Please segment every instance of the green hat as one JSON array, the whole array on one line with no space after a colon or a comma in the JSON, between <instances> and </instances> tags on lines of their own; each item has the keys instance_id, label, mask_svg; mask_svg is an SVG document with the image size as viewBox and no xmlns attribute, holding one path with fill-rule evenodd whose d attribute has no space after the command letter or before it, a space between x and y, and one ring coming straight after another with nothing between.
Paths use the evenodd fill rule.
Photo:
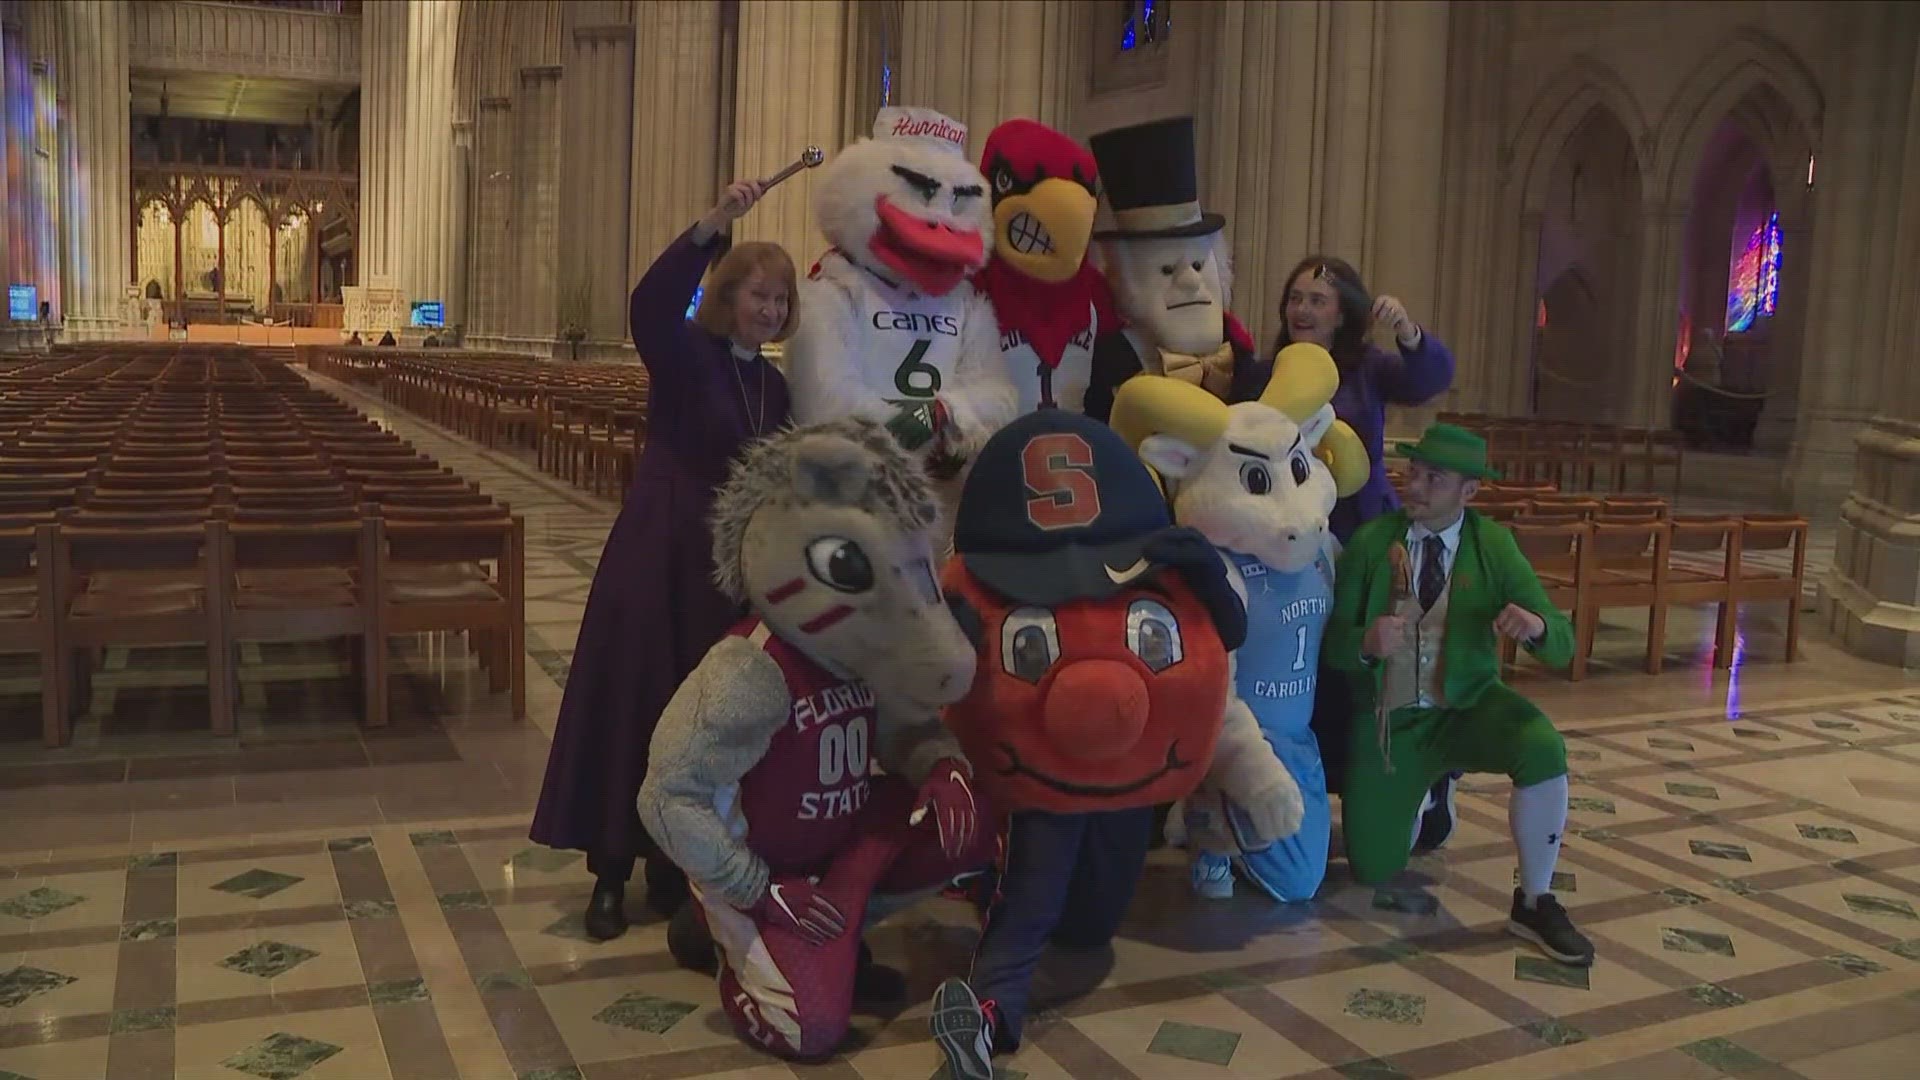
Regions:
<instances>
[{"instance_id":1,"label":"green hat","mask_svg":"<svg viewBox=\"0 0 1920 1080\"><path fill-rule=\"evenodd\" d=\"M1395 453L1474 479L1500 479L1500 474L1488 466L1486 441L1481 436L1456 425L1445 423L1434 423L1426 431L1418 444L1395 443Z\"/></svg>"}]
</instances>

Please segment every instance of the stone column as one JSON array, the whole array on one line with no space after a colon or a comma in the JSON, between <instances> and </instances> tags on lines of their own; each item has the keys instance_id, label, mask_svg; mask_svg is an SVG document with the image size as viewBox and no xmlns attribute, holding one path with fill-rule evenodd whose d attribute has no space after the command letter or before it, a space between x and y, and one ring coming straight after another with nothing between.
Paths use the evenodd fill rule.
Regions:
<instances>
[{"instance_id":1,"label":"stone column","mask_svg":"<svg viewBox=\"0 0 1920 1080\"><path fill-rule=\"evenodd\" d=\"M56 70L67 106L62 142L69 144L77 172L69 173L73 214L66 229L64 255L73 289L66 299L66 339L85 340L119 336L125 287L130 279L130 125L128 107L127 9L124 0L78 0L60 5L63 34L62 65Z\"/></svg>"},{"instance_id":2,"label":"stone column","mask_svg":"<svg viewBox=\"0 0 1920 1080\"><path fill-rule=\"evenodd\" d=\"M765 176L788 164L810 143L833 152L852 137L867 131L841 132L846 19L846 0L743 0L740 6L734 141L734 176ZM809 170L785 183L735 226L735 240L771 240L785 247L803 272L826 246L812 220L810 196L820 170Z\"/></svg>"},{"instance_id":3,"label":"stone column","mask_svg":"<svg viewBox=\"0 0 1920 1080\"><path fill-rule=\"evenodd\" d=\"M1682 246L1685 240L1688 205L1649 199L1642 207L1637 278L1639 285L1632 350L1618 360L1629 383L1620 422L1630 426L1664 429L1672 428L1672 362L1677 343Z\"/></svg>"},{"instance_id":4,"label":"stone column","mask_svg":"<svg viewBox=\"0 0 1920 1080\"><path fill-rule=\"evenodd\" d=\"M646 32L636 35L632 62L630 165L628 218L627 278L622 287L622 299L655 257L715 202L732 159L731 100L722 88L732 80L731 30L723 26L724 6L704 0L653 0L645 6ZM804 189L804 180L794 179L782 188Z\"/></svg>"},{"instance_id":5,"label":"stone column","mask_svg":"<svg viewBox=\"0 0 1920 1080\"><path fill-rule=\"evenodd\" d=\"M556 332L558 288L557 274L560 161L560 85L562 70L559 66L533 66L520 69L514 109L514 177L510 243L514 252L508 278L508 294L504 297L506 325L517 346L550 355Z\"/></svg>"},{"instance_id":6,"label":"stone column","mask_svg":"<svg viewBox=\"0 0 1920 1080\"><path fill-rule=\"evenodd\" d=\"M469 276L470 240L474 224L468 213L474 180L474 123L468 119L453 122L453 151L450 170L448 219L451 224L448 251L446 323L450 326L460 326L464 334L469 326L472 307Z\"/></svg>"},{"instance_id":7,"label":"stone column","mask_svg":"<svg viewBox=\"0 0 1920 1080\"><path fill-rule=\"evenodd\" d=\"M1889 301L1902 290L1911 293L1913 282L1895 277L1886 208L1898 205L1920 179L1920 173L1901 174L1899 163L1908 117L1903 115L1916 35L1920 35L1920 13L1902 5L1861 5L1845 9L1855 27L1832 115L1846 118L1825 133L1813 195L1814 215L1819 225L1813 244L1799 400L1799 415L1788 465L1788 492L1797 510L1827 513L1848 489L1854 472L1855 435L1878 407L1875 371L1909 332L1890 333Z\"/></svg>"},{"instance_id":8,"label":"stone column","mask_svg":"<svg viewBox=\"0 0 1920 1080\"><path fill-rule=\"evenodd\" d=\"M1920 273L1920 70L1914 34L1900 34L1895 72L1903 68L1909 87L1886 100L1905 100L1904 138L1894 137L1885 165L1901 196L1881 207L1898 205L1897 215L1875 214L1882 228L1892 227L1891 281L1897 283L1884 321L1902 329L1885 336L1890 351L1865 358L1880 365L1880 379L1870 381L1881 411L1855 439L1856 460L1851 490L1841 510L1834 565L1819 589L1819 617L1851 653L1911 669L1920 668L1920 350L1908 328L1920 319L1920 300L1911 284Z\"/></svg>"},{"instance_id":9,"label":"stone column","mask_svg":"<svg viewBox=\"0 0 1920 1080\"><path fill-rule=\"evenodd\" d=\"M1804 187L1804 163L1794 172L1786 172L1778 161L1771 169L1776 179L1782 255L1776 312L1769 327L1767 397L1755 434L1756 447L1772 451L1784 451L1791 443L1798 411L1798 393L1804 352L1813 233L1811 193Z\"/></svg>"},{"instance_id":10,"label":"stone column","mask_svg":"<svg viewBox=\"0 0 1920 1080\"><path fill-rule=\"evenodd\" d=\"M472 338L488 338L488 347L494 347L505 332L505 297L513 255L510 245L511 212L514 178L512 101L506 97L490 97L479 100L479 118L476 130L478 163L473 190L474 207L473 245L470 251L474 300L471 318Z\"/></svg>"},{"instance_id":11,"label":"stone column","mask_svg":"<svg viewBox=\"0 0 1920 1080\"><path fill-rule=\"evenodd\" d=\"M976 160L987 133L1006 119L1024 116L1063 130L1069 129L1075 73L1084 78L1088 51L1086 37L1073 31L1083 24L1076 17L1074 0L936 0L902 4L900 55L894 71L893 103L933 108L969 125L969 149ZM852 134L864 134L873 119L867 115Z\"/></svg>"},{"instance_id":12,"label":"stone column","mask_svg":"<svg viewBox=\"0 0 1920 1080\"><path fill-rule=\"evenodd\" d=\"M625 335L626 298L634 276L628 267L631 149L634 103L634 26L626 23L572 26L566 61L562 199L562 323L578 320L590 343L616 348Z\"/></svg>"},{"instance_id":13,"label":"stone column","mask_svg":"<svg viewBox=\"0 0 1920 1080\"><path fill-rule=\"evenodd\" d=\"M64 284L65 208L63 203L73 185L62 180L77 173L72 144L61 132L61 83L55 67L65 47L66 35L59 9L49 4L27 7L26 50L28 69L23 80L31 103L31 126L23 134L30 188L34 198L30 223L31 280L38 284L41 302L64 314L68 305ZM44 334L38 344L47 343Z\"/></svg>"},{"instance_id":14,"label":"stone column","mask_svg":"<svg viewBox=\"0 0 1920 1080\"><path fill-rule=\"evenodd\" d=\"M1443 198L1438 289L1431 324L1455 352L1455 384L1445 400L1454 409L1486 411L1490 406L1491 369L1525 361L1500 344L1504 323L1495 321L1493 302L1509 247L1513 208L1505 199L1506 170L1501 161L1508 67L1514 10L1512 5L1450 5L1449 50L1446 93L1446 156L1437 182ZM1527 259L1530 282L1537 251ZM1502 303L1498 318L1512 316Z\"/></svg>"},{"instance_id":15,"label":"stone column","mask_svg":"<svg viewBox=\"0 0 1920 1080\"><path fill-rule=\"evenodd\" d=\"M405 213L407 142L407 86L411 22L409 4L388 2L362 5L360 153L360 227L358 236L359 284L378 287L404 286L408 268L401 255L403 234L410 226Z\"/></svg>"},{"instance_id":16,"label":"stone column","mask_svg":"<svg viewBox=\"0 0 1920 1080\"><path fill-rule=\"evenodd\" d=\"M400 255L396 272L410 300L448 300L454 220L451 216L453 69L459 17L458 0L413 0L406 7L408 19L406 62L406 132L403 173L406 185L390 203L398 218L389 224Z\"/></svg>"},{"instance_id":17,"label":"stone column","mask_svg":"<svg viewBox=\"0 0 1920 1080\"><path fill-rule=\"evenodd\" d=\"M1321 248L1322 219L1317 209L1324 181L1322 130L1313 110L1300 108L1298 103L1324 101L1325 70L1319 62L1320 40L1331 15L1327 3L1215 5L1212 53L1215 61L1197 122L1202 158L1201 200L1229 215L1227 231L1233 246L1232 307L1263 347L1273 331L1265 314L1278 311L1285 287L1284 277L1294 261Z\"/></svg>"}]
</instances>

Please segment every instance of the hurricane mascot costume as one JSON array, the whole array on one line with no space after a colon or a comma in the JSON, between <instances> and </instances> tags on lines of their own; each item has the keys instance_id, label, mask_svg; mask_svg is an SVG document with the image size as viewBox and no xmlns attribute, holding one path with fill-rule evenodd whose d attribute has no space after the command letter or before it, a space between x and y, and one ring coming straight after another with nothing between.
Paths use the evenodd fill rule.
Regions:
<instances>
[{"instance_id":1,"label":"hurricane mascot costume","mask_svg":"<svg viewBox=\"0 0 1920 1080\"><path fill-rule=\"evenodd\" d=\"M944 483L940 489L948 530L959 491L958 474L981 443L1016 414L1017 394L1001 357L997 324L990 301L968 280L989 261L995 230L986 179L966 158L967 127L931 110L890 107L880 109L872 137L853 143L828 163L815 184L813 210L830 248L800 287L800 322L784 349L796 422L815 423L858 414L882 423Z\"/></svg>"},{"instance_id":2,"label":"hurricane mascot costume","mask_svg":"<svg viewBox=\"0 0 1920 1080\"><path fill-rule=\"evenodd\" d=\"M719 953L718 985L723 1009L743 1040L785 1057L806 1060L831 1054L848 1028L863 923L871 897L930 893L958 874L991 862L992 829L981 829L970 766L938 713L970 688L975 652L939 589L929 534L937 515L934 495L918 466L877 423L850 417L830 424L788 430L752 446L737 462L716 500L713 528L716 581L752 612L714 646L678 690L659 721L637 807L644 825L686 875Z\"/></svg>"},{"instance_id":3,"label":"hurricane mascot costume","mask_svg":"<svg viewBox=\"0 0 1920 1080\"><path fill-rule=\"evenodd\" d=\"M1268 845L1248 838L1230 791L1240 785L1219 766L1169 824L1197 853L1192 868L1194 889L1205 897L1231 896L1234 868L1277 901L1310 900L1321 884L1327 863L1331 820L1326 778L1311 725L1320 641L1332 608L1335 542L1328 521L1337 496L1357 489L1368 476L1368 454L1350 427L1335 418L1330 403L1339 375L1331 355L1313 344L1296 344L1279 353L1271 382L1258 400L1229 406L1196 385L1163 376L1139 375L1119 388L1111 424L1168 485L1175 520L1200 532L1217 547L1247 605L1247 640L1235 651L1234 707L1250 709L1265 740L1300 791L1305 811L1297 831Z\"/></svg>"},{"instance_id":4,"label":"hurricane mascot costume","mask_svg":"<svg viewBox=\"0 0 1920 1080\"><path fill-rule=\"evenodd\" d=\"M1030 119L1010 119L988 134L980 167L990 186L995 234L991 260L975 280L992 303L1008 373L1018 390L1021 414L1046 405L1080 413L1092 373L1093 350L1101 333L1118 328L1114 300L1104 276L1091 258L1090 245L1099 196L1099 171L1094 157L1066 135Z\"/></svg>"},{"instance_id":5,"label":"hurricane mascot costume","mask_svg":"<svg viewBox=\"0 0 1920 1080\"><path fill-rule=\"evenodd\" d=\"M1193 118L1175 117L1093 135L1088 141L1099 165L1115 227L1095 234L1106 275L1114 290L1125 327L1102 335L1096 345L1092 381L1086 397L1086 413L1104 420L1110 415L1114 392L1126 379L1141 373L1163 375L1198 385L1226 402L1254 401L1267 385L1271 364L1258 357L1250 334L1229 311L1232 276L1223 215L1202 209L1198 194Z\"/></svg>"},{"instance_id":6,"label":"hurricane mascot costume","mask_svg":"<svg viewBox=\"0 0 1920 1080\"><path fill-rule=\"evenodd\" d=\"M1229 653L1245 635L1245 611L1218 554L1200 533L1176 526L1149 470L1111 427L1063 409L1040 409L1003 428L982 450L966 482L945 581L950 600L975 639L979 657L971 690L944 712L988 800L1007 814L995 888L968 978L947 980L936 992L929 1024L955 1080L991 1080L993 1053L1017 1048L1027 1010L1031 974L1048 944L1075 950L1103 949L1118 929L1144 865L1157 804L1182 799L1228 752L1264 758L1269 767L1230 770L1234 778L1266 777L1267 787L1242 786L1230 792L1252 831L1270 839L1296 830L1301 802L1248 714L1229 714Z\"/></svg>"}]
</instances>

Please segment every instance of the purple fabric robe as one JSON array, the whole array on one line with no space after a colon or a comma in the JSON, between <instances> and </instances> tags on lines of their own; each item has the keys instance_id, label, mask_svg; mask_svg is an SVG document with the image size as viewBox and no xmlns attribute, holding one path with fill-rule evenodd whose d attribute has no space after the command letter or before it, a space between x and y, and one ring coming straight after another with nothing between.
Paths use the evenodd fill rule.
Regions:
<instances>
[{"instance_id":1,"label":"purple fabric robe","mask_svg":"<svg viewBox=\"0 0 1920 1080\"><path fill-rule=\"evenodd\" d=\"M1400 505L1387 477L1383 443L1386 405L1419 406L1450 387L1456 369L1453 355L1435 335L1423 329L1420 343L1412 350L1400 348L1396 355L1369 343L1359 364L1340 366L1340 384L1332 400L1336 416L1351 426L1367 448L1371 459L1371 475L1362 490L1338 501L1330 518L1331 530L1344 545L1361 524Z\"/></svg>"},{"instance_id":2,"label":"purple fabric robe","mask_svg":"<svg viewBox=\"0 0 1920 1080\"><path fill-rule=\"evenodd\" d=\"M759 355L745 362L734 357L729 343L685 319L686 312L716 245L694 243L689 229L654 261L630 296L630 333L650 378L647 438L627 500L610 531L583 615L530 837L550 847L584 850L608 860L658 854L638 820L635 805L657 719L682 680L745 610L722 595L712 583L712 538L707 518L717 489L742 446L789 423L790 399L784 375Z\"/></svg>"}]
</instances>

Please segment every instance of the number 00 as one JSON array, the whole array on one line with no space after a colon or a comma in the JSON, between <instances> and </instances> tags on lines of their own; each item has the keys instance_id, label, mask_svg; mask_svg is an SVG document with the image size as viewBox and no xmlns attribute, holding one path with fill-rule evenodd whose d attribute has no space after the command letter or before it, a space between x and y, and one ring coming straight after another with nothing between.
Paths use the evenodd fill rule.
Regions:
<instances>
[{"instance_id":1,"label":"number 00","mask_svg":"<svg viewBox=\"0 0 1920 1080\"><path fill-rule=\"evenodd\" d=\"M865 775L868 767L869 735L867 718L860 716L848 721L845 725L835 724L822 729L819 746L818 779L822 786L836 786L845 776L857 779Z\"/></svg>"}]
</instances>

